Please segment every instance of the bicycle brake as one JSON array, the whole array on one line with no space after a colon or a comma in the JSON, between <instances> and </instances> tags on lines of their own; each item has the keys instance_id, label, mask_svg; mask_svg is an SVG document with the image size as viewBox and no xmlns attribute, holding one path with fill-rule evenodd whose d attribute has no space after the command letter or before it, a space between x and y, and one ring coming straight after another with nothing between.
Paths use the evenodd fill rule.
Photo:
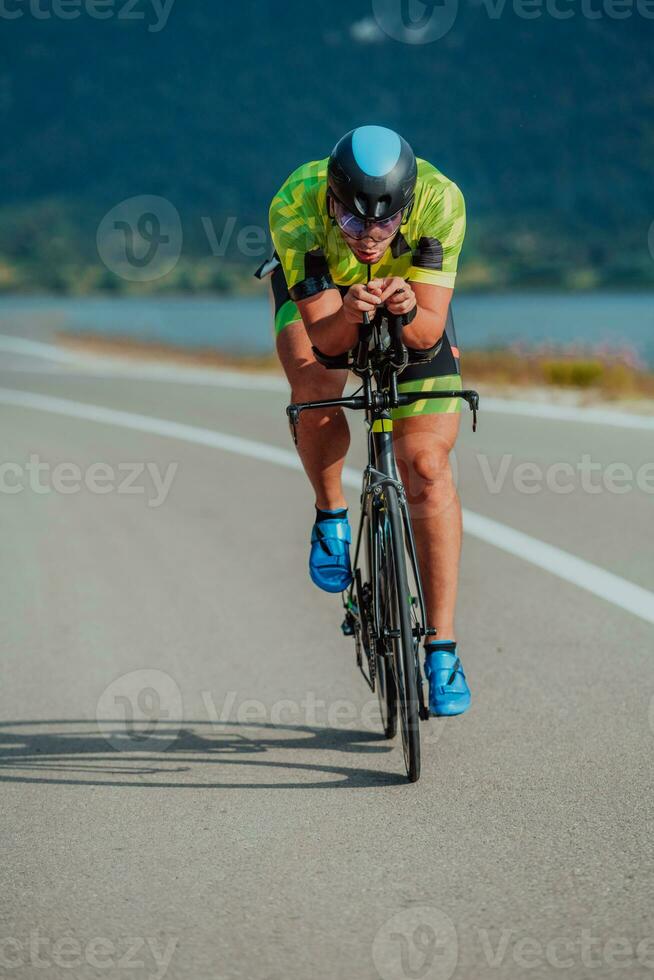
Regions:
<instances>
[{"instance_id":1,"label":"bicycle brake","mask_svg":"<svg viewBox=\"0 0 654 980\"><path fill-rule=\"evenodd\" d=\"M298 444L297 431L300 415L300 411L294 404L287 407L287 414L289 421L289 426L295 447Z\"/></svg>"}]
</instances>

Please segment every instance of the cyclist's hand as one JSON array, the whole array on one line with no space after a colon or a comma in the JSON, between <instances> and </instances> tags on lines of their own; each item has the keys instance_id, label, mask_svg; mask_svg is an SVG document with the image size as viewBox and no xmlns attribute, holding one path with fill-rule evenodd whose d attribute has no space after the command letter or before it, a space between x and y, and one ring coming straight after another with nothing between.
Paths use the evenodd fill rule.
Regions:
<instances>
[{"instance_id":1,"label":"cyclist's hand","mask_svg":"<svg viewBox=\"0 0 654 980\"><path fill-rule=\"evenodd\" d=\"M380 295L381 301L385 303L386 308L389 313L396 316L406 314L412 311L417 305L417 300L411 285L400 277L393 277L383 280L383 287Z\"/></svg>"},{"instance_id":2,"label":"cyclist's hand","mask_svg":"<svg viewBox=\"0 0 654 980\"><path fill-rule=\"evenodd\" d=\"M362 323L362 313L374 314L381 301L379 292L371 290L367 286L371 284L355 284L348 290L343 299L343 308L345 316L348 322L358 324Z\"/></svg>"}]
</instances>

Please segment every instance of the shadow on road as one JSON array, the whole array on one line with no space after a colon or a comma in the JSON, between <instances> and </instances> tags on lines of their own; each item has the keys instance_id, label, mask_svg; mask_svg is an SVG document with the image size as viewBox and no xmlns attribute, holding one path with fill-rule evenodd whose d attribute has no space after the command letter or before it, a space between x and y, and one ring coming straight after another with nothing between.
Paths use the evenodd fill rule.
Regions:
<instances>
[{"instance_id":1,"label":"shadow on road","mask_svg":"<svg viewBox=\"0 0 654 980\"><path fill-rule=\"evenodd\" d=\"M380 734L367 731L259 723L187 721L182 724L171 721L146 734L131 731L123 719L104 723L102 733L95 722L76 720L17 721L0 723L0 782L54 783L59 785L186 789L294 789L380 787L405 783L401 753L397 753L391 771L320 762L320 753L334 753L388 755L393 745ZM303 762L283 756L303 751L310 761Z\"/></svg>"}]
</instances>

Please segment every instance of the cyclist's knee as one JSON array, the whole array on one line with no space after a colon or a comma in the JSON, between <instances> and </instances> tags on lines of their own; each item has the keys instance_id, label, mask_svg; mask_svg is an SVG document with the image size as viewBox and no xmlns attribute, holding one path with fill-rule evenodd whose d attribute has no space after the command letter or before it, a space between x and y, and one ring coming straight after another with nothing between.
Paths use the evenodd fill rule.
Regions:
<instances>
[{"instance_id":1,"label":"cyclist's knee","mask_svg":"<svg viewBox=\"0 0 654 980\"><path fill-rule=\"evenodd\" d=\"M399 448L397 455L401 475L407 491L410 502L432 498L450 497L455 491L454 479L447 450L443 447L431 445L428 449L419 443L411 445L410 440Z\"/></svg>"},{"instance_id":2,"label":"cyclist's knee","mask_svg":"<svg viewBox=\"0 0 654 980\"><path fill-rule=\"evenodd\" d=\"M429 448L431 449L421 449L416 452L411 461L412 466L417 477L425 483L429 485L450 483L452 477L452 473L448 453L440 449Z\"/></svg>"}]
</instances>

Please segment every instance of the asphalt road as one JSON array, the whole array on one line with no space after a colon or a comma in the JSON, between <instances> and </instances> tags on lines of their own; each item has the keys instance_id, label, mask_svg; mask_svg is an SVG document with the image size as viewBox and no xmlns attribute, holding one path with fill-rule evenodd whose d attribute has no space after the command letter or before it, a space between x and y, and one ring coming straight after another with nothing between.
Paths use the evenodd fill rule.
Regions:
<instances>
[{"instance_id":1,"label":"asphalt road","mask_svg":"<svg viewBox=\"0 0 654 980\"><path fill-rule=\"evenodd\" d=\"M374 705L354 666L352 644L340 636L338 600L317 592L305 573L312 500L300 472L249 456L246 442L230 452L184 438L83 417L85 404L165 420L290 450L282 392L129 377L4 352L0 372L3 480L0 615L4 667L0 703L3 871L0 972L13 977L165 977L199 980L365 980L649 976L654 972L652 752L654 748L654 629L652 622L474 535L465 536L458 633L475 703L466 717L429 722L423 729L423 775L417 786L404 782L401 748L380 738ZM467 510L553 546L641 588L640 599L654 592L652 432L488 413L476 437L465 426L457 456L461 493ZM77 402L76 416L1 400L6 389ZM362 434L353 421L352 469L362 462Z\"/></svg>"}]
</instances>

